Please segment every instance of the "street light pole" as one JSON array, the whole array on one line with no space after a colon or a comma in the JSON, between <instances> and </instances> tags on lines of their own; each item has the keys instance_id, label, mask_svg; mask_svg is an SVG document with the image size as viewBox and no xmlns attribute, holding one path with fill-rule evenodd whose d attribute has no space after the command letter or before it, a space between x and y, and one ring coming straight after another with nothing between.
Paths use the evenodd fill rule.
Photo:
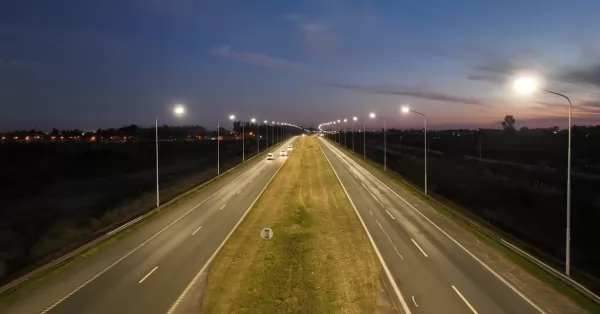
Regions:
<instances>
[{"instance_id":1,"label":"street light pole","mask_svg":"<svg viewBox=\"0 0 600 314\"><path fill-rule=\"evenodd\" d=\"M381 119L383 120L384 128L384 171L387 171L387 151L386 128L386 120L384 117L376 116L375 113L371 113L370 116L372 118L376 118Z\"/></svg>"},{"instance_id":2,"label":"street light pole","mask_svg":"<svg viewBox=\"0 0 600 314\"><path fill-rule=\"evenodd\" d=\"M363 125L363 158L366 159L366 123L364 120Z\"/></svg>"},{"instance_id":3,"label":"street light pole","mask_svg":"<svg viewBox=\"0 0 600 314\"><path fill-rule=\"evenodd\" d=\"M156 207L158 208L160 204L159 191L159 152L158 131L158 122L159 118L157 116L155 124L156 128L155 127L156 133L156 140L155 138L156 144Z\"/></svg>"},{"instance_id":4,"label":"street light pole","mask_svg":"<svg viewBox=\"0 0 600 314\"><path fill-rule=\"evenodd\" d=\"M159 182L159 148L158 127L158 123L159 117L157 117L155 121L155 132L156 160L156 203L158 208L160 205L160 198L159 191L160 193ZM176 105L173 110L176 116L180 116L184 114L185 112L185 107L182 105Z\"/></svg>"},{"instance_id":5,"label":"street light pole","mask_svg":"<svg viewBox=\"0 0 600 314\"><path fill-rule=\"evenodd\" d=\"M355 152L355 143L354 139L355 127L355 122L357 121L357 117L355 116L353 117L352 130L352 151Z\"/></svg>"},{"instance_id":6,"label":"street light pole","mask_svg":"<svg viewBox=\"0 0 600 314\"><path fill-rule=\"evenodd\" d=\"M428 149L427 144L427 116L423 113L412 110L408 107L402 107L402 112L406 113L411 112L420 115L424 118L424 192L427 196L428 192L427 183L428 182L427 177L427 153Z\"/></svg>"},{"instance_id":7,"label":"street light pole","mask_svg":"<svg viewBox=\"0 0 600 314\"><path fill-rule=\"evenodd\" d=\"M546 89L540 88L542 91L565 98L568 102L569 106L568 115L568 144L567 167L567 191L566 226L565 271L567 276L570 276L571 234L571 160L572 151L571 147L572 143L572 103L569 97L563 94ZM528 77L521 77L514 82L515 89L522 93L530 93L536 90L538 84L534 78Z\"/></svg>"},{"instance_id":8,"label":"street light pole","mask_svg":"<svg viewBox=\"0 0 600 314\"><path fill-rule=\"evenodd\" d=\"M568 101L569 105L568 116L568 144L567 177L567 193L566 226L566 263L566 275L570 277L570 272L571 234L570 236L571 230L571 175L572 135L572 104L570 98L565 95L546 89L541 89L548 93L556 95L564 98Z\"/></svg>"},{"instance_id":9,"label":"street light pole","mask_svg":"<svg viewBox=\"0 0 600 314\"><path fill-rule=\"evenodd\" d=\"M344 145L346 149L347 147L347 136L346 127L347 119L345 119L343 120L344 124Z\"/></svg>"},{"instance_id":10,"label":"street light pole","mask_svg":"<svg viewBox=\"0 0 600 314\"><path fill-rule=\"evenodd\" d=\"M218 153L217 164L218 175L220 175L220 122L218 122L217 135L217 149Z\"/></svg>"},{"instance_id":11,"label":"street light pole","mask_svg":"<svg viewBox=\"0 0 600 314\"><path fill-rule=\"evenodd\" d=\"M243 162L245 162L245 122L242 122L242 134L243 150Z\"/></svg>"}]
</instances>

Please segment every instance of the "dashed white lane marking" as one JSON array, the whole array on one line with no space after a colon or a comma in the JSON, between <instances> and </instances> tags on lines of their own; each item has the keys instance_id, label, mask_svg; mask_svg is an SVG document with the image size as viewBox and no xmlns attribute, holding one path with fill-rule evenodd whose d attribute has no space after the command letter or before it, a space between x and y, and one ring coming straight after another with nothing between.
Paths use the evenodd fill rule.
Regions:
<instances>
[{"instance_id":1,"label":"dashed white lane marking","mask_svg":"<svg viewBox=\"0 0 600 314\"><path fill-rule=\"evenodd\" d=\"M466 299L454 285L451 286L453 289L458 295L474 314L478 314L478 313Z\"/></svg>"},{"instance_id":2,"label":"dashed white lane marking","mask_svg":"<svg viewBox=\"0 0 600 314\"><path fill-rule=\"evenodd\" d=\"M236 194L236 195L241 193L241 190L239 190Z\"/></svg>"},{"instance_id":3,"label":"dashed white lane marking","mask_svg":"<svg viewBox=\"0 0 600 314\"><path fill-rule=\"evenodd\" d=\"M395 220L394 216L386 209L387 210L385 210L390 217Z\"/></svg>"},{"instance_id":4,"label":"dashed white lane marking","mask_svg":"<svg viewBox=\"0 0 600 314\"><path fill-rule=\"evenodd\" d=\"M251 180L250 179L248 183L251 183L253 181Z\"/></svg>"},{"instance_id":5,"label":"dashed white lane marking","mask_svg":"<svg viewBox=\"0 0 600 314\"><path fill-rule=\"evenodd\" d=\"M224 206L221 206L219 210L221 210L226 207L226 204L222 205Z\"/></svg>"},{"instance_id":6,"label":"dashed white lane marking","mask_svg":"<svg viewBox=\"0 0 600 314\"><path fill-rule=\"evenodd\" d=\"M370 195L383 207L381 208L385 208L383 204L374 196L366 186L362 183L361 184Z\"/></svg>"},{"instance_id":7,"label":"dashed white lane marking","mask_svg":"<svg viewBox=\"0 0 600 314\"><path fill-rule=\"evenodd\" d=\"M368 174L374 179L404 202L449 239L475 260L483 267L495 276L499 280L511 289L533 307L541 314L545 314L547 313L505 279L476 256L470 251L450 235L443 229L436 224L419 210L391 188L385 184L374 175L352 159L348 159L348 163L353 163L360 172L361 169L363 174ZM324 141L322 142L326 144L335 155L337 149L332 145Z\"/></svg>"},{"instance_id":8,"label":"dashed white lane marking","mask_svg":"<svg viewBox=\"0 0 600 314\"><path fill-rule=\"evenodd\" d=\"M140 284L143 282L154 272L157 270L158 266L156 266L137 283L141 283Z\"/></svg>"},{"instance_id":9,"label":"dashed white lane marking","mask_svg":"<svg viewBox=\"0 0 600 314\"><path fill-rule=\"evenodd\" d=\"M355 175L354 175L357 180L359 178Z\"/></svg>"},{"instance_id":10,"label":"dashed white lane marking","mask_svg":"<svg viewBox=\"0 0 600 314\"><path fill-rule=\"evenodd\" d=\"M370 209L369 211L372 216L373 214L371 210Z\"/></svg>"},{"instance_id":11,"label":"dashed white lane marking","mask_svg":"<svg viewBox=\"0 0 600 314\"><path fill-rule=\"evenodd\" d=\"M203 227L201 226L197 228L197 229L191 234L194 235Z\"/></svg>"},{"instance_id":12,"label":"dashed white lane marking","mask_svg":"<svg viewBox=\"0 0 600 314\"><path fill-rule=\"evenodd\" d=\"M257 175L257 176L260 175L260 171Z\"/></svg>"},{"instance_id":13,"label":"dashed white lane marking","mask_svg":"<svg viewBox=\"0 0 600 314\"><path fill-rule=\"evenodd\" d=\"M377 223L388 239L394 248L394 249L398 255L399 255L402 260L404 260L403 256L401 255L394 244L389 236L380 223L376 220Z\"/></svg>"},{"instance_id":14,"label":"dashed white lane marking","mask_svg":"<svg viewBox=\"0 0 600 314\"><path fill-rule=\"evenodd\" d=\"M411 240L415 245L421 252L425 257L429 257L428 256L424 251L417 243L414 239L411 238Z\"/></svg>"},{"instance_id":15,"label":"dashed white lane marking","mask_svg":"<svg viewBox=\"0 0 600 314\"><path fill-rule=\"evenodd\" d=\"M416 307L418 308L419 307L416 301L414 296L412 296L412 300Z\"/></svg>"}]
</instances>

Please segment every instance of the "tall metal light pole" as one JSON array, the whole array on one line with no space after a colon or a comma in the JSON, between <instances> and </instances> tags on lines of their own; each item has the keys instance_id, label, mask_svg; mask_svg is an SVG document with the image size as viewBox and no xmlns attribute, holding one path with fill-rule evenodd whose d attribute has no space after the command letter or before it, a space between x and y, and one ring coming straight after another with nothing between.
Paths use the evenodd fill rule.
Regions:
<instances>
[{"instance_id":1,"label":"tall metal light pole","mask_svg":"<svg viewBox=\"0 0 600 314\"><path fill-rule=\"evenodd\" d=\"M251 122L255 124L256 126L256 132L255 136L257 139L257 156L259 153L259 136L258 123L256 123L256 119L255 118L251 118Z\"/></svg>"},{"instance_id":2,"label":"tall metal light pole","mask_svg":"<svg viewBox=\"0 0 600 314\"><path fill-rule=\"evenodd\" d=\"M366 121L363 120L363 158L366 159Z\"/></svg>"},{"instance_id":3,"label":"tall metal light pole","mask_svg":"<svg viewBox=\"0 0 600 314\"><path fill-rule=\"evenodd\" d=\"M346 127L347 119L345 118L343 119L344 125L344 145L346 149L347 147L347 136Z\"/></svg>"},{"instance_id":4,"label":"tall metal light pole","mask_svg":"<svg viewBox=\"0 0 600 314\"><path fill-rule=\"evenodd\" d=\"M382 119L384 124L384 171L387 171L387 150L386 145L387 147L386 140L386 120L384 117L376 116L375 113L370 113L370 117L373 118L375 118Z\"/></svg>"},{"instance_id":5,"label":"tall metal light pole","mask_svg":"<svg viewBox=\"0 0 600 314\"><path fill-rule=\"evenodd\" d=\"M354 137L355 129L354 131L355 123L358 119L355 115L352 120L353 120L352 127L352 151L355 152L355 146Z\"/></svg>"},{"instance_id":6,"label":"tall metal light pole","mask_svg":"<svg viewBox=\"0 0 600 314\"><path fill-rule=\"evenodd\" d=\"M404 106L406 107L402 107L402 112L405 113L411 112L420 115L424 118L424 192L427 196L428 193L427 184L428 181L427 176L427 153L428 149L427 144L427 117L425 114L412 110L408 107Z\"/></svg>"},{"instance_id":7,"label":"tall metal light pole","mask_svg":"<svg viewBox=\"0 0 600 314\"><path fill-rule=\"evenodd\" d=\"M339 118L337 121L337 132L338 144L341 144L341 133L340 131L341 121Z\"/></svg>"},{"instance_id":8,"label":"tall metal light pole","mask_svg":"<svg viewBox=\"0 0 600 314\"><path fill-rule=\"evenodd\" d=\"M538 84L534 78L530 77L520 77L514 83L514 88L519 92L525 94L529 94L538 89L551 94L565 98L569 104L568 115L568 141L567 164L567 192L566 199L567 197L566 220L566 241L565 264L565 271L567 276L570 276L571 235L570 237L571 229L571 157L572 151L571 147L572 137L572 104L570 98L563 94L546 89L538 88Z\"/></svg>"},{"instance_id":9,"label":"tall metal light pole","mask_svg":"<svg viewBox=\"0 0 600 314\"><path fill-rule=\"evenodd\" d=\"M269 146L268 129L268 122L267 120L263 120L265 121L263 122L265 126L266 144L266 145L267 150Z\"/></svg>"},{"instance_id":10,"label":"tall metal light pole","mask_svg":"<svg viewBox=\"0 0 600 314\"><path fill-rule=\"evenodd\" d=\"M158 123L159 117L157 117L155 121L155 134L156 156L156 206L159 207L160 205L160 199L159 176L159 148L158 127ZM185 112L185 107L182 105L176 105L173 110L174 114L177 116L182 116Z\"/></svg>"}]
</instances>

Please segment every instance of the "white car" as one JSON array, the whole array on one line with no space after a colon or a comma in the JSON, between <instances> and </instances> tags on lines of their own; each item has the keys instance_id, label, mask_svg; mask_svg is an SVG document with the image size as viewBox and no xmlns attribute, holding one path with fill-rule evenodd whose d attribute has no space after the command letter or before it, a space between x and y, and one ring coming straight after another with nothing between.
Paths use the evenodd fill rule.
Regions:
<instances>
[{"instance_id":1,"label":"white car","mask_svg":"<svg viewBox=\"0 0 600 314\"><path fill-rule=\"evenodd\" d=\"M288 150L289 149L293 148L292 144L289 144L288 146Z\"/></svg>"},{"instance_id":2,"label":"white car","mask_svg":"<svg viewBox=\"0 0 600 314\"><path fill-rule=\"evenodd\" d=\"M274 154L272 153L268 153L267 156L267 160L273 160L274 158Z\"/></svg>"},{"instance_id":3,"label":"white car","mask_svg":"<svg viewBox=\"0 0 600 314\"><path fill-rule=\"evenodd\" d=\"M288 155L287 151L282 150L280 153L280 156L288 156Z\"/></svg>"}]
</instances>

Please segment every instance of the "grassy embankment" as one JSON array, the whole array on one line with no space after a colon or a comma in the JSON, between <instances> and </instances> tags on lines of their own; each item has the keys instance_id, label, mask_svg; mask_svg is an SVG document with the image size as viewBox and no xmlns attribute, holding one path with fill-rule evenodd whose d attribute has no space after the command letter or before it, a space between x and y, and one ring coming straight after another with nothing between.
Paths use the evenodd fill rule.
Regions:
<instances>
[{"instance_id":1,"label":"grassy embankment","mask_svg":"<svg viewBox=\"0 0 600 314\"><path fill-rule=\"evenodd\" d=\"M289 158L255 205L213 261L209 271L202 304L204 313L372 313L376 306L380 265L365 233L344 192L318 146L314 137L302 137ZM268 241L261 239L260 232L265 226L273 229L274 238Z\"/></svg>"}]
</instances>

